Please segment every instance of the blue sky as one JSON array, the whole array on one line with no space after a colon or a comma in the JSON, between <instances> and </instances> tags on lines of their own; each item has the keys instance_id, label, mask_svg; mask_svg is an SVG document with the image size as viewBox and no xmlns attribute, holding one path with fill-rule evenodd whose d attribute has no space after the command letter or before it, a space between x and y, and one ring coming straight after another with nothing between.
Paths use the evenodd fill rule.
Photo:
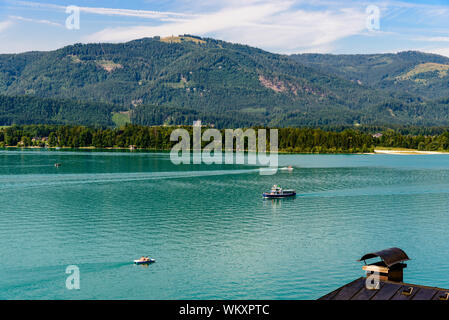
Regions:
<instances>
[{"instance_id":1,"label":"blue sky","mask_svg":"<svg viewBox=\"0 0 449 320\"><path fill-rule=\"evenodd\" d=\"M449 0L372 1L300 0L230 0L226 1L208 0L180 0L158 1L152 0L104 1L72 0L68 1L34 0L21 1L0 0L0 53L13 53L34 50L50 50L74 43L109 42L124 42L139 38L158 35L163 36L176 35L185 33L216 38L232 42L246 44L279 53L299 53L308 52L331 53L373 53L417 50L449 56ZM67 29L66 21L70 14L66 13L67 6L78 6L80 14L80 29ZM380 13L376 20L376 9Z\"/></svg>"}]
</instances>

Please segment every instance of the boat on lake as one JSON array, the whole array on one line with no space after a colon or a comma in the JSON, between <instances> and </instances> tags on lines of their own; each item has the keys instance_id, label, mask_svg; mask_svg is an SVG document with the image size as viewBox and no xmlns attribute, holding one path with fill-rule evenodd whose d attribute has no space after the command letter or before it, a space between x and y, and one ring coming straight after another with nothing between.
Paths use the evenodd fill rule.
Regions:
<instances>
[{"instance_id":1,"label":"boat on lake","mask_svg":"<svg viewBox=\"0 0 449 320\"><path fill-rule=\"evenodd\" d=\"M273 186L269 192L264 192L263 195L264 198L281 198L292 197L296 196L296 191L292 189L284 189L277 185L273 185Z\"/></svg>"},{"instance_id":2,"label":"boat on lake","mask_svg":"<svg viewBox=\"0 0 449 320\"><path fill-rule=\"evenodd\" d=\"M145 257L143 257L137 260L134 260L134 264L139 264L137 265L146 264L150 264L156 262L156 260L151 258Z\"/></svg>"}]
</instances>

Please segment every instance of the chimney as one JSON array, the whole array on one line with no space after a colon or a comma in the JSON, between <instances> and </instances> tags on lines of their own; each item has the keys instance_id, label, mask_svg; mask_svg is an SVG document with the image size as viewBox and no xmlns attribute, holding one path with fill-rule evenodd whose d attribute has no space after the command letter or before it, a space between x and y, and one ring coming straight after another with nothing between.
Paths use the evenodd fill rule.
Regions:
<instances>
[{"instance_id":1,"label":"chimney","mask_svg":"<svg viewBox=\"0 0 449 320\"><path fill-rule=\"evenodd\" d=\"M402 249L398 248L390 248L383 250L377 252L365 254L359 261L364 261L365 265L361 268L366 271L367 277L373 274L377 274L381 281L403 282L403 269L408 266L402 262L410 260L406 253ZM381 259L381 260L367 265L365 260L371 259L377 257Z\"/></svg>"}]
</instances>

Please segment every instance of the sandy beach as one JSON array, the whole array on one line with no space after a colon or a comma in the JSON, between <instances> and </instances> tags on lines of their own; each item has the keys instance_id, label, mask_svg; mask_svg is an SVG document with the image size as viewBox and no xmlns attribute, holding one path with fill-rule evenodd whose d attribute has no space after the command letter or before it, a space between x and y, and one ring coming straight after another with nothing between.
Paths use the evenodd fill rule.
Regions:
<instances>
[{"instance_id":1,"label":"sandy beach","mask_svg":"<svg viewBox=\"0 0 449 320\"><path fill-rule=\"evenodd\" d=\"M429 151L423 151L415 150L411 149L407 150L383 149L375 149L374 152L376 154L386 154L405 155L427 155L444 154L448 154L447 152Z\"/></svg>"}]
</instances>

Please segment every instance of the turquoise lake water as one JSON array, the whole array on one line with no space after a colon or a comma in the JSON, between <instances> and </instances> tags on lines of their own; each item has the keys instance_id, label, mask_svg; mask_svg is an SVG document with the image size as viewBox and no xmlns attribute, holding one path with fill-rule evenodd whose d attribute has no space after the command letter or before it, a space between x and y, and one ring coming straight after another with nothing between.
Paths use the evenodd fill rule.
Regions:
<instances>
[{"instance_id":1,"label":"turquoise lake water","mask_svg":"<svg viewBox=\"0 0 449 320\"><path fill-rule=\"evenodd\" d=\"M260 175L256 167L241 165L173 165L167 153L21 150L0 151L0 299L315 299L363 275L358 259L365 253L396 246L405 250L412 259L405 270L404 281L449 289L449 155L279 155L280 165L293 165L294 172L279 172L275 175ZM296 199L263 200L260 194L275 183L298 191ZM67 265L77 265L80 271L80 290L66 289ZM148 267L133 265L131 261L143 255L149 255L158 261ZM54 168L56 162L62 163L62 167Z\"/></svg>"}]
</instances>

